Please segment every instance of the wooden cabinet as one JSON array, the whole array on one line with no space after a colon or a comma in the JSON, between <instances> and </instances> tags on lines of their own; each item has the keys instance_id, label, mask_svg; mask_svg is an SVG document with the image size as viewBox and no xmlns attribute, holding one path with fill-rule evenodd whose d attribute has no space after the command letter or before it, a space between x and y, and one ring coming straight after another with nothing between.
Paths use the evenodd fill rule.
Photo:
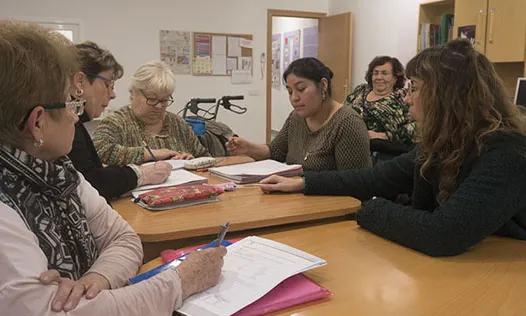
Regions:
<instances>
[{"instance_id":1,"label":"wooden cabinet","mask_svg":"<svg viewBox=\"0 0 526 316\"><path fill-rule=\"evenodd\" d=\"M486 45L486 24L488 0L457 0L455 3L455 10L454 8L455 18L454 29L453 33L454 38L458 38L458 26L464 26L475 25L475 38L474 47L480 52L485 53Z\"/></svg>"},{"instance_id":2,"label":"wooden cabinet","mask_svg":"<svg viewBox=\"0 0 526 316\"><path fill-rule=\"evenodd\" d=\"M523 62L525 58L526 38L526 0L455 0L455 18L454 37L458 38L458 28L464 26L475 25L475 47L481 52L485 53L488 58L495 63L506 62Z\"/></svg>"}]
</instances>

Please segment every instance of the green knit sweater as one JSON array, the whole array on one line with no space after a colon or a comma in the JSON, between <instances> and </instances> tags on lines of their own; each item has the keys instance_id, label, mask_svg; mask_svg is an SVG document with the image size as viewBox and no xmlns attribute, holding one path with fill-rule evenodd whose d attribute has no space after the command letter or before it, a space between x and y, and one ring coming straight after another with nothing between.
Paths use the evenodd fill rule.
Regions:
<instances>
[{"instance_id":1,"label":"green knit sweater","mask_svg":"<svg viewBox=\"0 0 526 316\"><path fill-rule=\"evenodd\" d=\"M144 148L142 144L143 139L152 149L159 149L166 148L171 150L189 153L195 157L210 156L205 147L201 144L189 125L180 117L170 112L166 112L163 127L159 135L153 136L146 132L145 126L133 113L130 106L125 106L117 111L112 115L101 121L93 135L93 142L100 158L103 163L109 165L116 165L139 164L144 163Z\"/></svg>"}]
</instances>

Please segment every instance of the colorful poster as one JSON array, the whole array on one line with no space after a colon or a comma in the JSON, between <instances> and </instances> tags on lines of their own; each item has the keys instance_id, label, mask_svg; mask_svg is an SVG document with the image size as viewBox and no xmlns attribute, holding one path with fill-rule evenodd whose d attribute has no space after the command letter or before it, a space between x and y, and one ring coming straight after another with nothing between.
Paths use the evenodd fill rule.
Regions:
<instances>
[{"instance_id":1,"label":"colorful poster","mask_svg":"<svg viewBox=\"0 0 526 316\"><path fill-rule=\"evenodd\" d=\"M300 58L300 37L301 31L299 30L284 33L284 38L283 61L283 69L286 70L289 64L293 61Z\"/></svg>"},{"instance_id":2,"label":"colorful poster","mask_svg":"<svg viewBox=\"0 0 526 316\"><path fill-rule=\"evenodd\" d=\"M160 30L160 60L168 64L175 74L189 74L191 67L190 43L191 33L189 32L182 31Z\"/></svg>"},{"instance_id":3,"label":"colorful poster","mask_svg":"<svg viewBox=\"0 0 526 316\"><path fill-rule=\"evenodd\" d=\"M281 78L281 34L272 34L272 63L271 67L272 81L272 88L280 89L281 86L280 82Z\"/></svg>"},{"instance_id":4,"label":"colorful poster","mask_svg":"<svg viewBox=\"0 0 526 316\"><path fill-rule=\"evenodd\" d=\"M474 46L475 42L475 37L476 29L476 25L468 25L466 26L459 26L458 29L458 38L465 39L469 40Z\"/></svg>"},{"instance_id":5,"label":"colorful poster","mask_svg":"<svg viewBox=\"0 0 526 316\"><path fill-rule=\"evenodd\" d=\"M195 46L195 56L203 57L207 56L211 56L211 36L209 35L202 35L198 34L194 36Z\"/></svg>"},{"instance_id":6,"label":"colorful poster","mask_svg":"<svg viewBox=\"0 0 526 316\"><path fill-rule=\"evenodd\" d=\"M318 54L318 26L311 26L313 27L304 28L303 31L303 57L312 57L317 58Z\"/></svg>"}]
</instances>

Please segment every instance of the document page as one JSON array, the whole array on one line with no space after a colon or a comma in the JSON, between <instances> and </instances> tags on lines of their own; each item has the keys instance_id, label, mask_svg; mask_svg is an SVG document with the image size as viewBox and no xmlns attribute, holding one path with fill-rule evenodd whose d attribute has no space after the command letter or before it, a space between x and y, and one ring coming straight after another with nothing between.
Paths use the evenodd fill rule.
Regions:
<instances>
[{"instance_id":1,"label":"document page","mask_svg":"<svg viewBox=\"0 0 526 316\"><path fill-rule=\"evenodd\" d=\"M231 315L263 296L281 282L290 276L327 264L324 260L292 247L267 239L252 236L244 239L228 247L228 252L225 259L221 278L218 285L208 290L190 297L178 311L186 315L223 316Z\"/></svg>"}]
</instances>

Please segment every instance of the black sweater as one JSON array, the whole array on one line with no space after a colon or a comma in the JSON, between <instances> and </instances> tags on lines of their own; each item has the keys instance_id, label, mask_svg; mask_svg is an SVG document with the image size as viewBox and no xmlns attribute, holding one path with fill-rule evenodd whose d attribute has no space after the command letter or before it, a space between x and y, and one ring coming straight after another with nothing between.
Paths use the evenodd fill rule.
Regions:
<instances>
[{"instance_id":1,"label":"black sweater","mask_svg":"<svg viewBox=\"0 0 526 316\"><path fill-rule=\"evenodd\" d=\"M486 237L492 234L526 240L526 137L513 134L500 133L487 137L483 152L478 156L474 154L463 162L459 172L456 191L448 201L439 205L436 200L438 189L439 169L435 168L426 175L427 180L420 176L420 164L415 161L417 148L411 152L367 170L323 172L306 172L305 177L305 195L351 195L363 201L368 200L357 213L356 218L360 226L378 235L408 247L432 256L449 256L463 253ZM412 192L412 206L403 206L382 198L369 200L374 196L382 197Z\"/></svg>"},{"instance_id":2,"label":"black sweater","mask_svg":"<svg viewBox=\"0 0 526 316\"><path fill-rule=\"evenodd\" d=\"M130 167L124 166L113 166L103 167L90 136L83 123L90 120L86 112L79 118L79 122L75 126L75 134L72 149L68 155L76 169L83 174L86 179L94 188L98 190L100 195L104 197L109 202L112 198L116 198L124 193L133 189L137 186L137 177L135 173Z\"/></svg>"}]
</instances>

